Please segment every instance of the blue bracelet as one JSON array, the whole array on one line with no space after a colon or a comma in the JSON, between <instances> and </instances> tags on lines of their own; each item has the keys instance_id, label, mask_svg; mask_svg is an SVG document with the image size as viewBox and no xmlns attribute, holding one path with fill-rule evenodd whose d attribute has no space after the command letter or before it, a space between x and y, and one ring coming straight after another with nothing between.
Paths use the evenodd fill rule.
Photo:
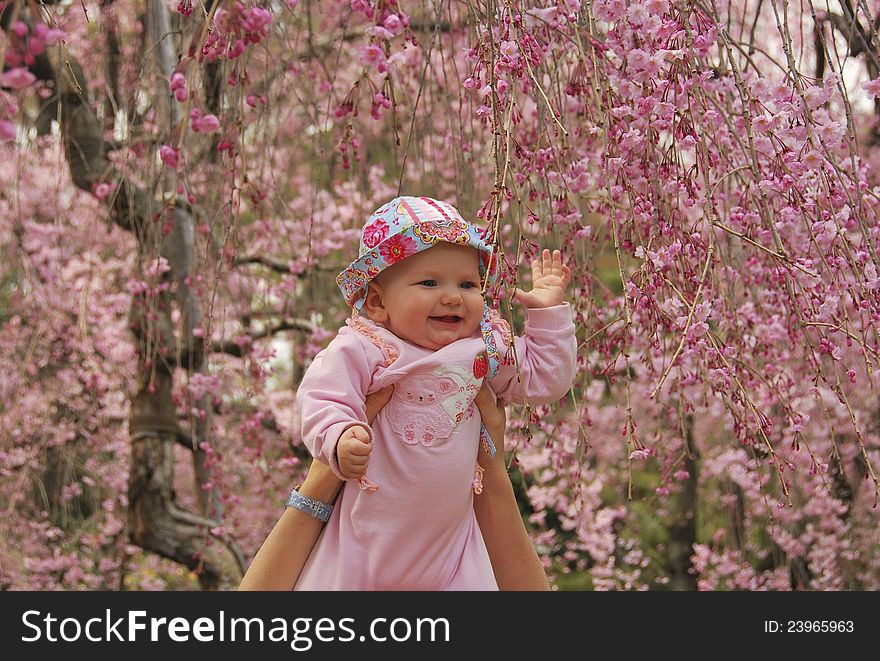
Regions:
<instances>
[{"instance_id":1,"label":"blue bracelet","mask_svg":"<svg viewBox=\"0 0 880 661\"><path fill-rule=\"evenodd\" d=\"M325 523L329 520L333 510L333 505L316 500L303 495L298 492L299 487L295 487L291 492L286 502L286 507L293 507Z\"/></svg>"}]
</instances>

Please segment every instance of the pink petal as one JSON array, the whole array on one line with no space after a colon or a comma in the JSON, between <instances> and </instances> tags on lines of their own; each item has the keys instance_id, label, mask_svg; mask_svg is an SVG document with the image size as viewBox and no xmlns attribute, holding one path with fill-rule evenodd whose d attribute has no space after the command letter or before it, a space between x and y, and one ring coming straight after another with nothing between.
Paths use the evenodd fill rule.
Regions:
<instances>
[{"instance_id":1,"label":"pink petal","mask_svg":"<svg viewBox=\"0 0 880 661\"><path fill-rule=\"evenodd\" d=\"M24 68L20 67L16 67L5 72L0 76L0 85L16 90L24 88L34 83L36 78L31 72Z\"/></svg>"}]
</instances>

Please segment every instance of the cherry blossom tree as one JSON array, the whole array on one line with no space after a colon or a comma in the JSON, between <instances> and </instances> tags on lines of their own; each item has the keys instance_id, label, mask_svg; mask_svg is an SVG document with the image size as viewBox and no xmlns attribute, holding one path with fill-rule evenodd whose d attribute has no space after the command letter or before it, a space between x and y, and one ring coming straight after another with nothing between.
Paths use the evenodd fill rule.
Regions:
<instances>
[{"instance_id":1,"label":"cherry blossom tree","mask_svg":"<svg viewBox=\"0 0 880 661\"><path fill-rule=\"evenodd\" d=\"M2 192L0 322L3 442L0 446L0 505L6 513L0 538L0 584L7 587L59 589L231 587L277 517L279 505L306 465L292 397L302 372L347 316L333 278L355 252L360 225L377 205L399 193L441 196L484 225L503 255L503 281L488 295L518 330L525 316L509 296L539 247L562 248L576 276L570 296L579 332L578 379L562 403L510 410L509 464L539 551L560 586L602 589L878 589L878 412L873 390L878 355L877 186L878 7L862 1L816 6L777 0L593 0L396 2L392 0L26 3L0 2Z\"/></svg>"}]
</instances>

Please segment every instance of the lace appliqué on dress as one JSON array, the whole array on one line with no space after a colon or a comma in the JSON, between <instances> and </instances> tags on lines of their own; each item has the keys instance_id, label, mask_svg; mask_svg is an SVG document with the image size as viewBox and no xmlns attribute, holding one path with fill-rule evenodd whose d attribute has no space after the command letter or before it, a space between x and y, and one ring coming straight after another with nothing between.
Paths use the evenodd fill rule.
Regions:
<instances>
[{"instance_id":1,"label":"lace appliqu\u00e9 on dress","mask_svg":"<svg viewBox=\"0 0 880 661\"><path fill-rule=\"evenodd\" d=\"M399 352L395 347L389 344L384 340L367 324L356 314L354 314L345 321L346 325L365 336L369 340L380 349L385 357L385 366L388 367L399 357Z\"/></svg>"}]
</instances>

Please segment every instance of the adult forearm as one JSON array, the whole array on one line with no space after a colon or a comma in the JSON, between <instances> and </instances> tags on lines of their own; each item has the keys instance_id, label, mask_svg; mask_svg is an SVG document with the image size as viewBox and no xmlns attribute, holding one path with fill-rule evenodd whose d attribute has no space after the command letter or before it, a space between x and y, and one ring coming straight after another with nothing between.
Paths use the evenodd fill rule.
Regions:
<instances>
[{"instance_id":1,"label":"adult forearm","mask_svg":"<svg viewBox=\"0 0 880 661\"><path fill-rule=\"evenodd\" d=\"M323 527L323 522L295 508L287 508L278 521L253 560L240 585L238 590L268 590L287 591L293 588ZM302 495L324 502L333 502L343 484L323 464L312 467L299 490Z\"/></svg>"},{"instance_id":2,"label":"adult forearm","mask_svg":"<svg viewBox=\"0 0 880 661\"><path fill-rule=\"evenodd\" d=\"M528 535L516 502L515 496L501 457L497 457L483 475L483 492L474 498L474 510L484 538L498 585L501 590L544 591L551 589L540 560Z\"/></svg>"}]
</instances>

